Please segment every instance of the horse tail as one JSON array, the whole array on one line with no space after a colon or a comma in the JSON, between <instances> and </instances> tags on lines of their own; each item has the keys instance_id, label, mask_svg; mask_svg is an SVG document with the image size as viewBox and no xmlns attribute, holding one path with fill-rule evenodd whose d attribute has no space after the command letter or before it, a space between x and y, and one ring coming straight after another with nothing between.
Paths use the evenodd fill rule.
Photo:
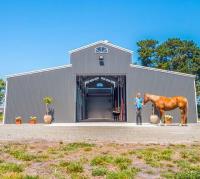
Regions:
<instances>
[{"instance_id":1,"label":"horse tail","mask_svg":"<svg viewBox=\"0 0 200 179\"><path fill-rule=\"evenodd\" d=\"M188 102L187 98L185 98L186 102L185 111L185 121L187 125L187 118L188 106Z\"/></svg>"},{"instance_id":2,"label":"horse tail","mask_svg":"<svg viewBox=\"0 0 200 179\"><path fill-rule=\"evenodd\" d=\"M185 105L186 109L187 110L188 108L188 102L187 98L185 98L186 106ZM186 111L186 112L187 112L188 111Z\"/></svg>"}]
</instances>

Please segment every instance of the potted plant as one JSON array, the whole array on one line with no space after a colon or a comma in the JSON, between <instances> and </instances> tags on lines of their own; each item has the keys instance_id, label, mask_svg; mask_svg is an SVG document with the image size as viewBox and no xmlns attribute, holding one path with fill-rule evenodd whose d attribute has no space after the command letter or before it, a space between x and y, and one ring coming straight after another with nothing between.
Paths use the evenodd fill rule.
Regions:
<instances>
[{"instance_id":1,"label":"potted plant","mask_svg":"<svg viewBox=\"0 0 200 179\"><path fill-rule=\"evenodd\" d=\"M30 124L36 124L37 122L37 117L35 116L30 116L29 123Z\"/></svg>"},{"instance_id":2,"label":"potted plant","mask_svg":"<svg viewBox=\"0 0 200 179\"><path fill-rule=\"evenodd\" d=\"M165 115L164 118L164 123L167 124L171 124L173 119L173 116L169 115Z\"/></svg>"},{"instance_id":3,"label":"potted plant","mask_svg":"<svg viewBox=\"0 0 200 179\"><path fill-rule=\"evenodd\" d=\"M45 104L46 108L46 112L44 116L44 121L46 124L50 124L52 121L52 117L49 113L49 110L48 105L52 104L53 100L53 98L49 96L47 96L43 98L43 103Z\"/></svg>"},{"instance_id":4,"label":"potted plant","mask_svg":"<svg viewBox=\"0 0 200 179\"><path fill-rule=\"evenodd\" d=\"M22 123L22 118L23 117L19 116L15 118L15 123L18 125Z\"/></svg>"}]
</instances>

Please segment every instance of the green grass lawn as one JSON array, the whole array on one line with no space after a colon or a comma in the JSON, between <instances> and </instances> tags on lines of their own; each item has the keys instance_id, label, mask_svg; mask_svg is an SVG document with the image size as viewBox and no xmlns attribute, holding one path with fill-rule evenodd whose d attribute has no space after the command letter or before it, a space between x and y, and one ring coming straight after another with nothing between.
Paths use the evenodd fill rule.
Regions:
<instances>
[{"instance_id":1,"label":"green grass lawn","mask_svg":"<svg viewBox=\"0 0 200 179\"><path fill-rule=\"evenodd\" d=\"M1 153L0 158L0 178L5 179L44 179L55 178L62 179L66 178L79 179L97 178L108 179L122 179L145 178L150 178L183 179L187 178L196 179L200 178L200 144L197 143L188 145L180 144L163 145L149 144L145 145L137 144L131 144L101 143L94 144L82 142L73 143L55 142L46 142L39 141L27 143L28 142L17 143L5 142L7 143L0 142L0 149Z\"/></svg>"}]
</instances>

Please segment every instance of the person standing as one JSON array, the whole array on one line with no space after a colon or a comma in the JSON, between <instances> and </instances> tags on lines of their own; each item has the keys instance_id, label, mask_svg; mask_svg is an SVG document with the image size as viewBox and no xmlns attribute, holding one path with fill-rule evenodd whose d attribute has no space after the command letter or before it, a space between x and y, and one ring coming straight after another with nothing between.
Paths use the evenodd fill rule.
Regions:
<instances>
[{"instance_id":1,"label":"person standing","mask_svg":"<svg viewBox=\"0 0 200 179\"><path fill-rule=\"evenodd\" d=\"M135 99L136 113L136 121L137 125L142 125L142 113L141 115L142 111L143 103L143 99L141 98L141 94L139 93L138 92Z\"/></svg>"}]
</instances>

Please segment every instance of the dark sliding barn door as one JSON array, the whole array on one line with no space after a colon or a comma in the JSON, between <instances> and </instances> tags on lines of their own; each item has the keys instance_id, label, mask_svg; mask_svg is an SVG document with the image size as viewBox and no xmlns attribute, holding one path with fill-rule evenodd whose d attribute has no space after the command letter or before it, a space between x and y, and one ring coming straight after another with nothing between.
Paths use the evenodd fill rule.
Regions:
<instances>
[{"instance_id":1,"label":"dark sliding barn door","mask_svg":"<svg viewBox=\"0 0 200 179\"><path fill-rule=\"evenodd\" d=\"M90 119L112 119L112 103L111 96L89 96L87 99L87 118Z\"/></svg>"}]
</instances>

